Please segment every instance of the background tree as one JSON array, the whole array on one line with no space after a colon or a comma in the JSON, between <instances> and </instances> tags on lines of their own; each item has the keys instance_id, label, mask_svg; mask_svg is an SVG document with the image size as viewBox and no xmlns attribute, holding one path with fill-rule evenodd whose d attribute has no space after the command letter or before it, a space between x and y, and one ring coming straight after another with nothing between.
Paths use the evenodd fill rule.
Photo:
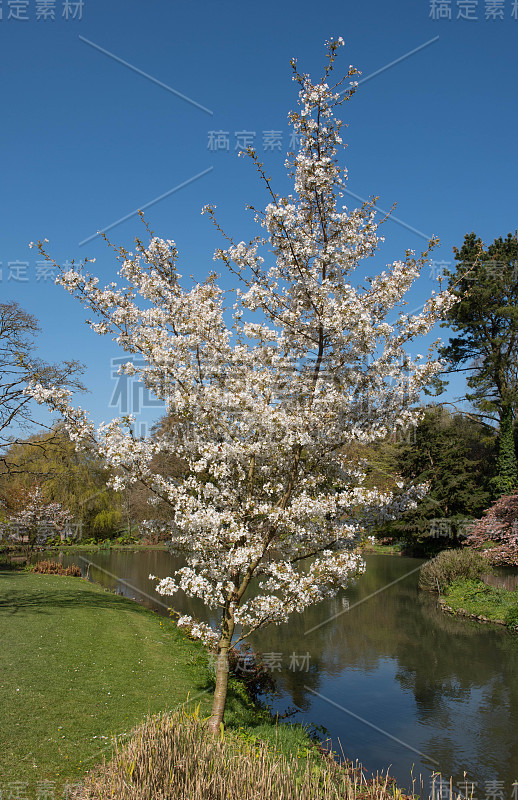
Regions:
<instances>
[{"instance_id":1,"label":"background tree","mask_svg":"<svg viewBox=\"0 0 518 800\"><path fill-rule=\"evenodd\" d=\"M128 499L130 517L138 524L146 522L147 540L154 542L169 540L174 520L174 512L169 502L164 501L142 482L138 481L129 485L126 490ZM166 448L162 447L151 457L150 466L152 473L164 476L170 480L181 480L189 473L189 464L175 453L176 429L183 422L173 414L166 414L151 428L150 435L151 442L170 441L170 446Z\"/></svg>"},{"instance_id":2,"label":"background tree","mask_svg":"<svg viewBox=\"0 0 518 800\"><path fill-rule=\"evenodd\" d=\"M416 552L429 553L454 544L465 532L466 522L480 516L491 500L490 485L492 474L487 465L494 462L495 444L495 435L488 431L487 427L463 414L450 414L444 407L428 407L411 436L392 446L393 469L407 481L429 485L429 490L414 508L408 510L397 520L385 527L385 532L405 542L406 546Z\"/></svg>"},{"instance_id":3,"label":"background tree","mask_svg":"<svg viewBox=\"0 0 518 800\"><path fill-rule=\"evenodd\" d=\"M473 403L482 416L499 421L499 439L496 474L492 486L494 496L510 492L518 484L518 469L513 434L513 424L518 406L518 235L509 233L505 239L498 238L485 249L480 239L473 232L466 235L462 247L454 249L457 266L455 272L447 271L450 289L458 300L447 312L447 324L456 334L441 352L450 362L449 372L468 371L467 385L471 391L466 394L466 399Z\"/></svg>"},{"instance_id":4,"label":"background tree","mask_svg":"<svg viewBox=\"0 0 518 800\"><path fill-rule=\"evenodd\" d=\"M13 443L4 453L5 468L0 475L0 498L8 512L16 512L23 504L23 499L36 481L40 487L42 500L48 503L55 502L69 509L77 523L81 523L82 537L100 539L115 536L123 531L125 526L123 498L106 484L113 473L93 450L85 449L77 451L65 428L58 424L45 434L33 435L26 440Z\"/></svg>"},{"instance_id":5,"label":"background tree","mask_svg":"<svg viewBox=\"0 0 518 800\"><path fill-rule=\"evenodd\" d=\"M28 554L33 550L36 544L44 544L50 538L72 535L72 529L71 525L73 517L69 510L54 502L49 503L45 501L40 485L35 484L30 488L22 492L19 498L19 511L11 516L8 525L4 527L7 533L6 538L14 542L26 542Z\"/></svg>"},{"instance_id":6,"label":"background tree","mask_svg":"<svg viewBox=\"0 0 518 800\"><path fill-rule=\"evenodd\" d=\"M66 361L59 364L49 364L34 355L35 346L34 338L40 330L36 318L24 310L16 302L0 303L0 462L6 470L5 448L36 424L31 412L33 404L32 398L24 391L28 383L35 380L45 386L67 386L82 390L85 388L76 377L84 368L76 361ZM15 469L15 464L11 459L9 466L11 470Z\"/></svg>"},{"instance_id":7,"label":"background tree","mask_svg":"<svg viewBox=\"0 0 518 800\"><path fill-rule=\"evenodd\" d=\"M364 485L364 470L343 452L344 444L382 440L390 431L417 418L415 407L421 392L441 366L432 355L413 361L405 349L410 341L429 333L450 301L448 292L432 295L419 315L397 314L405 304L404 297L428 261L428 251L416 259L412 251L368 282L359 266L378 249L374 203L349 212L342 203L347 173L338 163L341 123L334 110L352 95L355 86L342 90L344 79L330 88L328 81L341 40L328 43L328 62L321 82L314 84L292 64L299 91L299 109L289 117L300 142L300 152L289 155L288 172L294 179L294 195L278 196L252 150L248 151L270 193L265 212L253 211L266 234L247 243L227 237L228 247L214 254L241 283L230 295L233 311L226 313L224 293L211 274L204 283L182 288L177 270L178 253L174 242L152 237L148 246L137 240L134 254L117 247L122 285L100 288L96 279L81 268L62 271L58 281L94 313L90 325L98 334L109 334L131 354L141 353L146 365L125 364L127 374L137 374L179 421L172 436L136 440L129 419L114 420L96 430L83 411L72 407L68 391L34 385L34 397L60 411L79 444L94 441L107 462L125 472L113 480L115 488L139 480L174 510L175 534L171 544L188 563L158 584L158 592L170 596L181 590L220 611L217 630L186 616L178 622L218 650L211 730L218 731L223 720L228 682L229 649L266 624L286 622L290 614L336 594L362 566L356 539L377 522L399 514L418 492L383 493ZM185 475L172 477L154 473L150 466L154 455L172 452L189 465ZM257 592L250 598L251 580L256 579ZM269 267L257 250L263 245ZM215 222L214 208L205 209Z\"/></svg>"}]
</instances>

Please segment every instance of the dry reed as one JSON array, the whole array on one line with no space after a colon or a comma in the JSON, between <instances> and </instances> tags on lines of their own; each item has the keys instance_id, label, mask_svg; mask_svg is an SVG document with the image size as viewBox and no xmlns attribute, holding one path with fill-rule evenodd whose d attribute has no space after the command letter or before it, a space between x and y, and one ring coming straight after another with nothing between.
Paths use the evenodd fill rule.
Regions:
<instances>
[{"instance_id":1,"label":"dry reed","mask_svg":"<svg viewBox=\"0 0 518 800\"><path fill-rule=\"evenodd\" d=\"M74 800L339 800L402 800L405 796L398 791L389 777L367 780L361 768L341 766L333 759L318 752L302 758L284 756L262 742L247 742L235 734L222 731L221 736L213 736L197 713L190 715L181 712L150 717L133 732L125 746L115 743L111 761L100 766L88 775Z\"/></svg>"},{"instance_id":2,"label":"dry reed","mask_svg":"<svg viewBox=\"0 0 518 800\"><path fill-rule=\"evenodd\" d=\"M66 568L60 563L47 560L39 561L31 567L32 571L44 574L53 574L78 577L81 577L82 573L80 567L73 564Z\"/></svg>"}]
</instances>

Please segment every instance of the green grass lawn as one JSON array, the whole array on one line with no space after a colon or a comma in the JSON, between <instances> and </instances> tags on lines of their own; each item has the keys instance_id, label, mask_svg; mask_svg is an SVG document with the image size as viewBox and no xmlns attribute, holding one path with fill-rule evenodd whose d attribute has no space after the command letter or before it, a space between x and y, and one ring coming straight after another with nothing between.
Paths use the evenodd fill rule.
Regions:
<instances>
[{"instance_id":1,"label":"green grass lawn","mask_svg":"<svg viewBox=\"0 0 518 800\"><path fill-rule=\"evenodd\" d=\"M189 700L188 709L200 703L202 713L209 713L212 688L207 654L202 646L190 640L171 622L129 600L114 595L82 579L3 570L0 574L0 793L11 781L29 782L28 799L36 796L38 784L46 780L55 782L55 798L62 797L65 783L80 781L82 775L111 752L111 738L116 735L123 737L148 714L177 708ZM234 682L229 696L228 719L230 723L271 738L273 727L248 701L240 684ZM294 731L291 742L308 743L302 730Z\"/></svg>"}]
</instances>

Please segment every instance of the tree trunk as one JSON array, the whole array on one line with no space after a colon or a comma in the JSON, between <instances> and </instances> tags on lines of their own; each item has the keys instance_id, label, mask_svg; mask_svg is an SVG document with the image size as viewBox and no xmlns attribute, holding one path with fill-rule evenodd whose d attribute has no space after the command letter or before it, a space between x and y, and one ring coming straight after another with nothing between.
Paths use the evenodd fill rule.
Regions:
<instances>
[{"instance_id":1,"label":"tree trunk","mask_svg":"<svg viewBox=\"0 0 518 800\"><path fill-rule=\"evenodd\" d=\"M229 602L225 608L224 615L222 622L222 634L219 642L218 649L216 669L216 682L213 703L212 713L209 722L209 729L215 734L219 733L221 724L223 723L227 695L229 667L229 651L231 644L234 631L234 622Z\"/></svg>"},{"instance_id":2,"label":"tree trunk","mask_svg":"<svg viewBox=\"0 0 518 800\"><path fill-rule=\"evenodd\" d=\"M219 733L224 717L228 685L229 661L228 654L229 646L220 645L217 658L216 677L216 683L213 701L212 713L209 722L209 729L215 734Z\"/></svg>"}]
</instances>

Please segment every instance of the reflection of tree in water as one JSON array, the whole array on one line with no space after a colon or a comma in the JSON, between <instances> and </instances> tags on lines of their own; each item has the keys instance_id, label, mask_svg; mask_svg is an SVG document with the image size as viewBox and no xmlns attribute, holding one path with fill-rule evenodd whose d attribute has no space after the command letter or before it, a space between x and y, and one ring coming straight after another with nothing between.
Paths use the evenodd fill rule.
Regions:
<instances>
[{"instance_id":1,"label":"reflection of tree in water","mask_svg":"<svg viewBox=\"0 0 518 800\"><path fill-rule=\"evenodd\" d=\"M150 574L163 578L171 574L186 562L161 550L146 550L134 552L128 551L98 552L86 555L87 560L92 562L90 573L91 578L112 590L130 597L135 597L146 605L153 607L161 614L168 616L167 607L171 607L181 614L188 614L210 623L218 620L217 610L207 609L201 600L189 597L180 591L175 597L162 597L155 592L156 580L149 580ZM69 556L70 561L74 561L74 556Z\"/></svg>"},{"instance_id":2,"label":"reflection of tree in water","mask_svg":"<svg viewBox=\"0 0 518 800\"><path fill-rule=\"evenodd\" d=\"M414 615L407 615L405 622L405 635L398 637L396 653L399 667L396 677L405 690L411 690L414 694L418 719L423 722L445 711L444 699L458 700L468 699L473 683L480 685L487 679L487 666L473 657L473 649L476 645L477 631L475 627L447 615L438 608L436 597L419 593L415 599L416 606Z\"/></svg>"},{"instance_id":3,"label":"reflection of tree in water","mask_svg":"<svg viewBox=\"0 0 518 800\"><path fill-rule=\"evenodd\" d=\"M404 689L412 692L415 698L417 718L430 733L425 748L441 765L444 773L454 774L457 765L457 781L463 777L458 767L459 759L465 758L464 766L472 778L477 777L481 780L497 778L511 784L518 773L518 692L516 678L518 671L518 639L502 629L451 616L440 610L436 597L423 594L417 596L416 614L406 617L406 638L399 637L397 656L399 667L396 677ZM480 764L484 764L485 775L474 775Z\"/></svg>"},{"instance_id":4,"label":"reflection of tree in water","mask_svg":"<svg viewBox=\"0 0 518 800\"><path fill-rule=\"evenodd\" d=\"M368 559L367 571L356 583L331 601L308 609L304 615L294 616L288 625L266 629L260 635L260 650L282 652L285 659L293 652L310 652L315 674L283 672L280 687L286 691L299 709L307 710L312 700L303 689L304 684L317 691L327 677L343 678L342 686L347 687L348 676L355 672L374 673L385 659L393 661L395 678L405 693L414 697L416 722L426 738L419 747L442 765L443 774L457 772L456 780L462 779L461 762L472 772L482 763L487 773L479 777L481 781L497 777L512 783L518 776L518 683L518 639L503 630L447 615L438 608L437 597L420 592L417 587L418 572L377 594L373 593L419 565L417 560L382 557ZM380 705L380 717L370 720L384 727L383 711ZM305 631L325 622L306 636ZM350 611L345 610L344 600L349 600Z\"/></svg>"},{"instance_id":5,"label":"reflection of tree in water","mask_svg":"<svg viewBox=\"0 0 518 800\"><path fill-rule=\"evenodd\" d=\"M312 696L305 687L308 687L314 691L318 691L320 686L322 663L318 660L314 658L310 661L309 671L283 670L280 679L276 679L281 689L290 695L295 706L302 711L307 711L310 707Z\"/></svg>"},{"instance_id":6,"label":"reflection of tree in water","mask_svg":"<svg viewBox=\"0 0 518 800\"><path fill-rule=\"evenodd\" d=\"M292 617L290 623L277 626L271 626L255 633L251 638L251 646L263 654L278 654L281 669L272 671L278 690L284 693L289 694L294 705L302 711L309 709L312 697L311 693L305 690L303 686L307 686L315 691L319 689L321 678L327 668L320 653L309 646L304 635L306 628L305 615L297 614Z\"/></svg>"},{"instance_id":7,"label":"reflection of tree in water","mask_svg":"<svg viewBox=\"0 0 518 800\"><path fill-rule=\"evenodd\" d=\"M310 607L303 614L293 615L287 625L272 626L254 634L250 644L264 653L271 652L283 653L283 668L287 665L293 652L300 654L310 653L311 672L294 672L285 668L275 676L281 688L288 692L298 708L307 709L312 699L311 692L304 696L304 683L316 692L324 676L339 676L349 669L374 672L382 659L395 657L395 636L400 634L396 621L400 606L407 594L414 605L417 581L416 574L404 579L381 594L374 594L380 587L395 580L401 573L399 559L376 557L368 559L367 571L332 600ZM409 571L421 562L411 559Z\"/></svg>"},{"instance_id":8,"label":"reflection of tree in water","mask_svg":"<svg viewBox=\"0 0 518 800\"><path fill-rule=\"evenodd\" d=\"M512 663L510 673L516 675L518 642L500 628L483 626L476 622L451 616L438 609L436 598L423 594L416 597L416 613L405 620L406 636L398 640L397 656L400 667L397 677L404 687L412 689L417 703L417 709L423 721L437 712L443 699L459 700L468 696L473 687L483 687L489 685L495 677L500 677L510 669L509 657ZM499 664L499 672L495 673L495 663ZM495 660L495 652L503 655ZM504 658L502 650L508 651Z\"/></svg>"}]
</instances>

